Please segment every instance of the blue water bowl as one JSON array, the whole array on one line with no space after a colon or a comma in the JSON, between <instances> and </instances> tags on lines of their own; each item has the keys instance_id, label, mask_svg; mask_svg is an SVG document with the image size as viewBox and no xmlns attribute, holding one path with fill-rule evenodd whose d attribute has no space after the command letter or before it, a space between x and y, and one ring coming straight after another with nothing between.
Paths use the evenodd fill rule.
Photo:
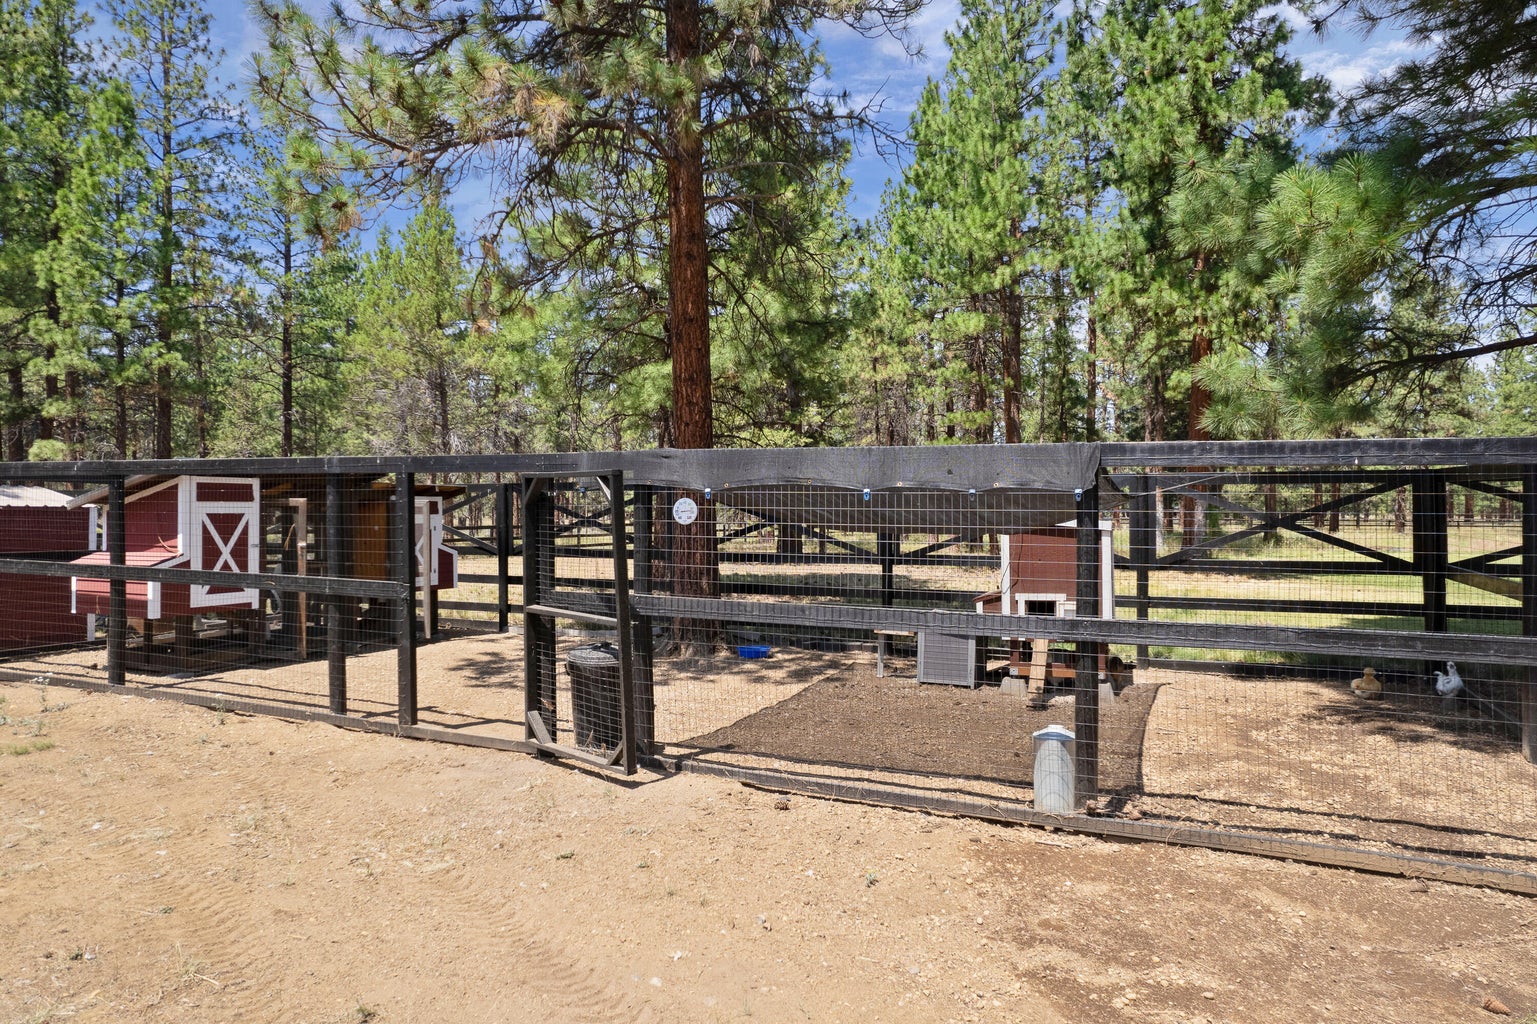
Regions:
<instances>
[{"instance_id":1,"label":"blue water bowl","mask_svg":"<svg viewBox=\"0 0 1537 1024\"><path fill-rule=\"evenodd\" d=\"M736 651L739 657L746 659L760 659L768 657L770 652L770 645L740 645L736 647Z\"/></svg>"}]
</instances>

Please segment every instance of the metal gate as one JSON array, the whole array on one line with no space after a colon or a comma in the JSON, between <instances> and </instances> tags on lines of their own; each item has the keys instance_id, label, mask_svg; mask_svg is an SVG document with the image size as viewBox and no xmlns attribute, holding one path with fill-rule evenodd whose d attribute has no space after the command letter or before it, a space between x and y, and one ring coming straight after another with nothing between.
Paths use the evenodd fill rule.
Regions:
<instances>
[{"instance_id":1,"label":"metal gate","mask_svg":"<svg viewBox=\"0 0 1537 1024\"><path fill-rule=\"evenodd\" d=\"M578 475L523 475L523 548L525 699L526 739L541 752L634 775L649 700L637 701L637 677L625 522L623 473L618 471ZM581 573L561 573L561 562L593 554L581 543L583 532L600 531L605 518L611 589L601 589ZM599 630L592 636L605 642L582 644L560 636L556 625L560 620ZM562 680L560 658L564 654L566 671Z\"/></svg>"}]
</instances>

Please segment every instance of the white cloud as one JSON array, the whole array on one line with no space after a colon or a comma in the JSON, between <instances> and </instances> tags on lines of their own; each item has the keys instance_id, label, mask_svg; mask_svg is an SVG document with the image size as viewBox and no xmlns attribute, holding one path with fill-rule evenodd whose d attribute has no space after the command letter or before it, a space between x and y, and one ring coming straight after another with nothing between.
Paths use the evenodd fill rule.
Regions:
<instances>
[{"instance_id":1,"label":"white cloud","mask_svg":"<svg viewBox=\"0 0 1537 1024\"><path fill-rule=\"evenodd\" d=\"M1288 3L1269 5L1258 12L1261 17L1278 16L1289 26L1297 38L1312 33L1312 24L1310 19L1295 7Z\"/></svg>"},{"instance_id":2,"label":"white cloud","mask_svg":"<svg viewBox=\"0 0 1537 1024\"><path fill-rule=\"evenodd\" d=\"M841 24L824 27L822 39L832 70L832 83L863 102L878 99L887 117L903 117L912 111L927 80L941 73L950 54L943 35L953 28L959 15L959 0L936 0L921 10L908 26L907 39L900 40L888 35L865 37Z\"/></svg>"},{"instance_id":3,"label":"white cloud","mask_svg":"<svg viewBox=\"0 0 1537 1024\"><path fill-rule=\"evenodd\" d=\"M1348 93L1368 79L1388 72L1401 64L1426 52L1426 47L1400 38L1384 40L1357 50L1331 49L1321 48L1301 51L1299 56L1307 70L1328 80L1337 93Z\"/></svg>"}]
</instances>

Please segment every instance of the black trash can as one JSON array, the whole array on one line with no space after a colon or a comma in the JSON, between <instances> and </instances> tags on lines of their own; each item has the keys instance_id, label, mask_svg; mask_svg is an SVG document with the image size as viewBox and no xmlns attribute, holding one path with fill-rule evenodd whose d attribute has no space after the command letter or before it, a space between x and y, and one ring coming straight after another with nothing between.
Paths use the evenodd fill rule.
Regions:
<instances>
[{"instance_id":1,"label":"black trash can","mask_svg":"<svg viewBox=\"0 0 1537 1024\"><path fill-rule=\"evenodd\" d=\"M603 642L578 646L567 654L567 668L570 680L572 703L572 726L577 746L597 750L614 750L622 740L620 664L619 650L612 644Z\"/></svg>"}]
</instances>

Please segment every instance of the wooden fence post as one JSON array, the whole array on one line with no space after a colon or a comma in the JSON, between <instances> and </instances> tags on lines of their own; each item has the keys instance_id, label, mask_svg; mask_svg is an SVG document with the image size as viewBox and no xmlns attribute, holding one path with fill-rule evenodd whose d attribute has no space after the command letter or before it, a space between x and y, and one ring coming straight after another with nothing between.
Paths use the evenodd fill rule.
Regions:
<instances>
[{"instance_id":1,"label":"wooden fence post","mask_svg":"<svg viewBox=\"0 0 1537 1024\"><path fill-rule=\"evenodd\" d=\"M397 470L395 488L397 533L395 546L396 578L405 588L397 609L398 720L401 725L417 725L417 687L415 649L416 610L415 605L415 582L417 571L415 526L416 520L414 474ZM430 549L430 532L427 542Z\"/></svg>"},{"instance_id":2,"label":"wooden fence post","mask_svg":"<svg viewBox=\"0 0 1537 1024\"><path fill-rule=\"evenodd\" d=\"M1414 569L1422 578L1424 627L1427 632L1443 633L1447 631L1447 594L1448 550L1445 476L1434 470L1415 472L1412 483L1412 532Z\"/></svg>"},{"instance_id":3,"label":"wooden fence post","mask_svg":"<svg viewBox=\"0 0 1537 1024\"><path fill-rule=\"evenodd\" d=\"M547 600L546 588L553 590L554 576L554 503L546 479L536 477L524 482L522 520L525 693L525 712L540 717L549 736L556 736L556 679L555 624L548 616L529 615L526 610ZM525 724L525 738L532 741L537 739L532 726Z\"/></svg>"},{"instance_id":4,"label":"wooden fence post","mask_svg":"<svg viewBox=\"0 0 1537 1024\"><path fill-rule=\"evenodd\" d=\"M113 578L109 583L109 608L107 654L107 680L110 685L126 685L127 605L127 580ZM108 481L109 502L107 516L107 533L106 542L109 553L109 565L126 566L127 531L126 526L126 486L124 477L115 477Z\"/></svg>"},{"instance_id":5,"label":"wooden fence post","mask_svg":"<svg viewBox=\"0 0 1537 1024\"><path fill-rule=\"evenodd\" d=\"M1537 636L1537 466L1523 467L1523 490L1521 506L1522 546L1522 590L1521 623L1523 636ZM1523 754L1530 763L1537 764L1537 665L1525 667L1525 685L1521 687L1521 725Z\"/></svg>"},{"instance_id":6,"label":"wooden fence post","mask_svg":"<svg viewBox=\"0 0 1537 1024\"><path fill-rule=\"evenodd\" d=\"M495 508L494 512L497 538L497 628L499 633L506 634L510 626L509 573L509 563L512 546L513 515L512 510L514 483L505 482L497 485Z\"/></svg>"},{"instance_id":7,"label":"wooden fence post","mask_svg":"<svg viewBox=\"0 0 1537 1024\"><path fill-rule=\"evenodd\" d=\"M346 659L347 629L345 624L351 605L349 597L334 595L327 600L327 651L329 706L332 713L343 714L347 713L347 672ZM326 575L333 580L346 576L348 562L344 548L343 520L345 515L345 498L342 478L335 473L327 475L325 482L325 543Z\"/></svg>"},{"instance_id":8,"label":"wooden fence post","mask_svg":"<svg viewBox=\"0 0 1537 1024\"><path fill-rule=\"evenodd\" d=\"M1157 559L1156 537L1157 533L1156 513L1157 477L1144 473L1140 477L1139 488L1135 493L1130 515L1130 558L1136 573L1135 615L1139 621L1149 619L1150 569ZM1147 667L1149 660L1149 648L1146 644L1137 646L1137 667Z\"/></svg>"},{"instance_id":9,"label":"wooden fence post","mask_svg":"<svg viewBox=\"0 0 1537 1024\"><path fill-rule=\"evenodd\" d=\"M654 748L655 724L653 623L649 616L634 616L635 684L637 695L637 751L644 754L651 754ZM655 488L639 484L634 489L633 549L634 575L632 587L635 594L651 593L651 567L655 506Z\"/></svg>"},{"instance_id":10,"label":"wooden fence post","mask_svg":"<svg viewBox=\"0 0 1537 1024\"><path fill-rule=\"evenodd\" d=\"M1074 732L1075 736L1075 800L1080 807L1098 794L1099 686L1099 656L1103 646L1099 641L1078 641L1076 647ZM1092 482L1089 487L1077 493L1076 538L1077 570L1076 593L1076 617L1081 618L1098 618L1100 609L1101 561L1098 496L1097 488Z\"/></svg>"},{"instance_id":11,"label":"wooden fence post","mask_svg":"<svg viewBox=\"0 0 1537 1024\"><path fill-rule=\"evenodd\" d=\"M880 568L881 603L883 607L892 607L894 603L894 569L900 546L900 536L895 529L879 529L877 533L876 543Z\"/></svg>"}]
</instances>

